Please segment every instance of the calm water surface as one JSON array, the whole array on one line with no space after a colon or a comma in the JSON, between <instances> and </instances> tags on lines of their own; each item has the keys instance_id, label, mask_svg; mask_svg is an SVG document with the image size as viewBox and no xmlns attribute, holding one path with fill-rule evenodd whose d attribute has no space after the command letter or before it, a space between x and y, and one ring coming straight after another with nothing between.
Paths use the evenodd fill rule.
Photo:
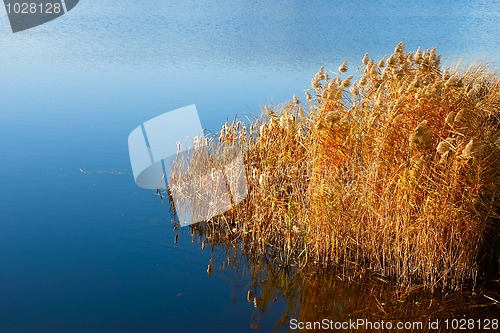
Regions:
<instances>
[{"instance_id":1,"label":"calm water surface","mask_svg":"<svg viewBox=\"0 0 500 333\"><path fill-rule=\"evenodd\" d=\"M123 1L83 1L69 13L43 26L12 34L4 10L0 14L0 332L231 332L287 330L286 310L292 303L304 312L315 303L339 295L338 299L323 303L321 317L343 318L353 311L349 287L328 280L292 287L302 291L298 298L291 297L290 285L270 281L265 286L273 296L264 311L245 299L255 284L246 268L215 270L209 277L205 271L211 256L220 263L227 259L219 249L202 251L186 230L175 245L171 212L152 192L135 187L128 160L127 135L140 123L166 111L196 102L203 126L214 131L227 117L258 113L263 104L283 102L296 93L300 99L319 67L335 70L345 58L355 70L366 51L376 59L391 53L398 41L405 41L408 50L437 46L445 63L481 61L499 65L500 2L496 1L423 1L407 3L402 1L286 1L273 3L268 1Z\"/></svg>"}]
</instances>

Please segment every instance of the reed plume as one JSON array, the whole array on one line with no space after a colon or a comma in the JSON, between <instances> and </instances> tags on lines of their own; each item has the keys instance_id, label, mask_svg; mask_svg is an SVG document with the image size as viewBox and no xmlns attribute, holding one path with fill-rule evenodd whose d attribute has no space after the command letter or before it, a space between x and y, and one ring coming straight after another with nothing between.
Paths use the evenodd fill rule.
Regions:
<instances>
[{"instance_id":1,"label":"reed plume","mask_svg":"<svg viewBox=\"0 0 500 333\"><path fill-rule=\"evenodd\" d=\"M500 83L498 72L480 66L463 69L442 69L435 49L407 53L404 44L399 43L393 54L376 63L366 53L359 68L359 77L352 83L353 77L342 79L341 75L347 70L347 60L339 68L339 75L331 78L322 67L312 81L312 85L305 95L306 104L302 104L296 96L291 102L269 108L248 125L238 119L223 126L224 140L233 140L243 149L249 192L246 200L228 212L207 223L194 226L214 245L238 242L245 253L259 253L273 259L276 265L303 267L314 265L340 270L347 277L370 271L401 285L422 284L429 288L455 289L467 284L475 284L481 276L491 268L498 274L497 253L500 211Z\"/></svg>"}]
</instances>

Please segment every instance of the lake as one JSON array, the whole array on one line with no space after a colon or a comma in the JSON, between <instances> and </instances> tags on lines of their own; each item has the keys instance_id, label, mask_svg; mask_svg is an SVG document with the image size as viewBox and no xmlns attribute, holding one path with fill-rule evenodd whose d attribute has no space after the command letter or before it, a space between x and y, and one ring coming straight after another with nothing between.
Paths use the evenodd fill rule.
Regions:
<instances>
[{"instance_id":1,"label":"lake","mask_svg":"<svg viewBox=\"0 0 500 333\"><path fill-rule=\"evenodd\" d=\"M264 105L283 102L296 95L301 99L320 66L333 71L347 58L353 71L367 51L375 60L391 53L398 42L404 41L408 51L436 46L445 64L480 62L500 66L500 5L497 0L471 1L344 1L217 1L123 1L119 3L104 1L82 1L67 14L39 27L13 34L4 9L0 9L0 322L0 332L252 332L289 331L290 316L300 312L337 320L357 318L356 311L363 309L364 289L328 277L328 273L297 277L267 266L256 272L253 264L217 248L201 250L200 242L183 227L176 245L172 211L151 191L140 189L134 183L128 155L127 137L136 126L164 112L196 103L203 126L215 132L228 117L258 114ZM455 304L480 304L469 294L454 296L448 309L444 301L435 313L470 314L476 318L499 318L499 308L478 306L468 312ZM421 306L437 303L428 298L406 300L414 305L414 312L395 311L397 318L430 316ZM248 290L258 290L270 300L264 309L247 300ZM393 310L405 300L394 299L389 291L380 291L374 299L393 298ZM368 313L379 315L376 302L369 303ZM215 270L207 275L207 263L212 262Z\"/></svg>"}]
</instances>

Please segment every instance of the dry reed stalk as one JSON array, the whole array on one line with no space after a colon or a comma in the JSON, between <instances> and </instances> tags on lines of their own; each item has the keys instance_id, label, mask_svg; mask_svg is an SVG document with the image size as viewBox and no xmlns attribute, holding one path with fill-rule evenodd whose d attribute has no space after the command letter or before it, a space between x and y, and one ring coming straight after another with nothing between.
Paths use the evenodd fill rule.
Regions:
<instances>
[{"instance_id":1,"label":"dry reed stalk","mask_svg":"<svg viewBox=\"0 0 500 333\"><path fill-rule=\"evenodd\" d=\"M356 275L367 269L401 285L422 284L431 289L438 287L456 289L467 283L474 283L489 266L494 265L495 250L489 247L498 243L500 204L500 81L497 72L478 66L464 70L441 69L439 56L434 49L407 53L403 44L398 44L393 54L375 63L367 54L363 59L358 80L351 84L352 76L341 78L348 70L346 61L339 68L339 74L331 79L322 67L314 78L304 106L296 97L289 103L271 108L267 107L261 116L250 124L244 124L237 119L231 124L225 123L218 140L236 142L244 152L249 192L246 200L229 212L198 228L215 244L238 240L247 253L260 253L274 259L276 265L303 267L307 265L337 266L347 275Z\"/></svg>"}]
</instances>

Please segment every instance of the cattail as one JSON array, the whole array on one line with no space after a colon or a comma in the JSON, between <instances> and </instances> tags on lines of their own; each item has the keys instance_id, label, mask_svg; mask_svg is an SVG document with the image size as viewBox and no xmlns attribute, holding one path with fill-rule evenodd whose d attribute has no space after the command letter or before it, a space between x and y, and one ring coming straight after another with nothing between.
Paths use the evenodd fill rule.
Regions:
<instances>
[{"instance_id":1,"label":"cattail","mask_svg":"<svg viewBox=\"0 0 500 333\"><path fill-rule=\"evenodd\" d=\"M339 68L338 67L339 72L343 73L347 71L348 69L348 62L346 59Z\"/></svg>"},{"instance_id":2,"label":"cattail","mask_svg":"<svg viewBox=\"0 0 500 333\"><path fill-rule=\"evenodd\" d=\"M474 143L472 138L462 151L460 157L464 159L469 159L473 158L474 153L473 148Z\"/></svg>"},{"instance_id":3,"label":"cattail","mask_svg":"<svg viewBox=\"0 0 500 333\"><path fill-rule=\"evenodd\" d=\"M177 152L181 152L182 151L181 147L181 143L178 141L176 141L177 148Z\"/></svg>"},{"instance_id":4,"label":"cattail","mask_svg":"<svg viewBox=\"0 0 500 333\"><path fill-rule=\"evenodd\" d=\"M212 265L210 264L208 264L207 269L207 273L209 276L212 272Z\"/></svg>"}]
</instances>

